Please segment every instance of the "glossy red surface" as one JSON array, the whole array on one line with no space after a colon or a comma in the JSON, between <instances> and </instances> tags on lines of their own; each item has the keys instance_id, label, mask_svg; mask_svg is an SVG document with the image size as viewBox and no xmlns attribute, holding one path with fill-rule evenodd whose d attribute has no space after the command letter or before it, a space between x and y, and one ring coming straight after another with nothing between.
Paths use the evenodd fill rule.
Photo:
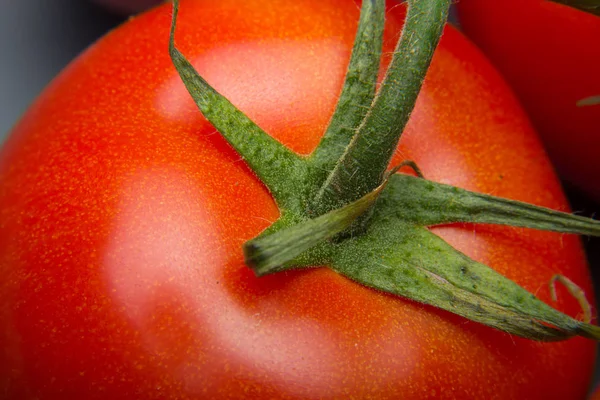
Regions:
<instances>
[{"instance_id":1,"label":"glossy red surface","mask_svg":"<svg viewBox=\"0 0 600 400\"><path fill-rule=\"evenodd\" d=\"M167 41L171 10L167 5L134 19L105 37L69 66L29 110L0 153L0 331L0 391L6 399L155 399L294 398L513 399L582 398L587 391L596 345L582 338L547 345L520 339L413 302L371 291L323 268L256 278L243 263L241 245L277 219L278 211L267 191L198 111L186 93L167 55ZM266 130L298 152L309 153L326 127L342 83L359 14L355 2L343 0L246 0L183 1L176 41L202 75ZM565 210L568 206L540 143L509 89L483 56L451 26L445 33L394 162L414 158L430 179ZM485 262L548 301L547 284L554 273L563 273L592 294L585 259L577 237L514 228L447 226L434 231L477 260ZM389 55L400 28L401 8L395 7L388 26L386 51ZM557 307L575 316L579 306L562 290Z\"/></svg>"}]
</instances>

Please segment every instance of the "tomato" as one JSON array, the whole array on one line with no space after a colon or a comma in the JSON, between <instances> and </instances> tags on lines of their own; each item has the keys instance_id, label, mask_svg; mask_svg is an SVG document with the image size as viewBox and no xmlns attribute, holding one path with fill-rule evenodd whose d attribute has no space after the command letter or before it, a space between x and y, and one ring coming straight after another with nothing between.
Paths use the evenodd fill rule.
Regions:
<instances>
[{"instance_id":1,"label":"tomato","mask_svg":"<svg viewBox=\"0 0 600 400\"><path fill-rule=\"evenodd\" d=\"M91 0L94 2L102 5L113 11L123 14L134 14L145 10L149 8L162 2L162 0Z\"/></svg>"},{"instance_id":2,"label":"tomato","mask_svg":"<svg viewBox=\"0 0 600 400\"><path fill-rule=\"evenodd\" d=\"M168 58L167 43L171 11L166 4L130 21L95 44L56 78L18 124L0 154L0 389L6 399L157 399L296 398L509 399L584 398L594 361L595 343L581 338L545 344L517 338L427 306L365 288L323 267L256 278L244 263L241 246L278 218L278 209L264 186L196 109ZM199 0L182 2L176 42L207 80L271 134L299 153L307 154L317 145L335 106L349 58L359 13L356 3L345 0ZM447 28L394 161L414 159L430 179L564 210L569 208L537 136L508 88L480 52L452 27ZM565 274L592 296L585 258L577 237L515 228L461 225L431 228L447 241L551 302L547 285L554 273ZM389 13L385 50L388 57L402 26L403 8L394 6ZM576 301L559 289L558 309L575 316L580 312Z\"/></svg>"},{"instance_id":3,"label":"tomato","mask_svg":"<svg viewBox=\"0 0 600 400\"><path fill-rule=\"evenodd\" d=\"M577 107L577 101L600 94L600 76L597 71L600 60L600 47L597 42L600 32L600 17L546 0L509 0L500 2L484 0L462 0L456 3L460 21L464 30L485 52L505 76L520 98L538 130L551 157L564 177L592 195L596 200L600 200L600 185L597 180L600 173L600 158L597 153L600 146L600 106Z\"/></svg>"}]
</instances>

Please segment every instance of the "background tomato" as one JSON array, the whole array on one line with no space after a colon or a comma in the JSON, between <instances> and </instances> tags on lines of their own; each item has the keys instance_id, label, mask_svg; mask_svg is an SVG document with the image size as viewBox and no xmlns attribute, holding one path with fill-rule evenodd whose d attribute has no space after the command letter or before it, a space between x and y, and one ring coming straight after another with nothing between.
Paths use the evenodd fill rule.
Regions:
<instances>
[{"instance_id":1,"label":"background tomato","mask_svg":"<svg viewBox=\"0 0 600 400\"><path fill-rule=\"evenodd\" d=\"M104 38L61 74L27 113L0 154L0 290L0 389L11 399L93 398L138 399L265 397L485 398L583 398L594 359L594 343L581 339L546 345L518 339L435 309L371 291L321 268L258 279L243 265L240 246L275 219L278 212L264 188L198 112L184 90L166 54L169 7L162 7L134 20ZM177 42L203 75L268 131L298 152L306 153L315 146L335 105L352 43L359 8L352 2L342 0L249 2L199 0L183 2ZM448 27L396 158L415 158L429 178L565 210L567 206L555 177L527 120L494 70L460 34ZM578 238L513 228L450 226L434 230L471 256L492 266L548 301L547 283L554 272L562 272L592 292ZM562 291L558 308L577 315L577 304ZM389 24L387 52L401 25L396 18Z\"/></svg>"},{"instance_id":2,"label":"background tomato","mask_svg":"<svg viewBox=\"0 0 600 400\"><path fill-rule=\"evenodd\" d=\"M600 147L600 106L577 107L575 102L587 97L600 94L600 75L597 70L600 63L600 47L597 42L600 35L600 18L547 0L508 0L502 1L476 0L461 0L456 4L462 28L484 51L505 76L520 98L538 130L551 157L564 177L600 200L600 158L598 154Z\"/></svg>"}]
</instances>

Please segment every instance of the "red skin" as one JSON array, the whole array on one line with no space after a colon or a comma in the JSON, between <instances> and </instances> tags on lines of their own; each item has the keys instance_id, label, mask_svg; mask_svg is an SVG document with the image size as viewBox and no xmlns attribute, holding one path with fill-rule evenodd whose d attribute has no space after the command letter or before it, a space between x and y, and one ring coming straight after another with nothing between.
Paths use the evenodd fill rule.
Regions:
<instances>
[{"instance_id":1,"label":"red skin","mask_svg":"<svg viewBox=\"0 0 600 400\"><path fill-rule=\"evenodd\" d=\"M532 119L552 159L565 177L600 201L600 106L577 107L575 102L587 97L600 94L600 46L597 41L600 36L600 18L590 14L545 0L459 0L456 4L461 24L464 30L487 55L504 75L515 90Z\"/></svg>"},{"instance_id":2,"label":"red skin","mask_svg":"<svg viewBox=\"0 0 600 400\"><path fill-rule=\"evenodd\" d=\"M192 104L169 60L166 49L171 10L167 5L133 20L108 35L70 65L39 98L14 131L0 155L0 392L7 399L153 399L292 398L513 399L584 398L594 361L595 343L581 338L545 344L519 339L436 309L362 287L324 268L256 278L243 262L241 245L277 219L278 211L267 191ZM213 0L183 1L176 42L205 78L269 132L301 154L313 150L332 113L343 79L358 18L358 6L347 0ZM533 129L500 77L478 51L451 26L443 38L394 163L407 158L416 160L430 179L560 209L569 208ZM433 230L474 258L488 264L549 302L548 282L555 273L565 274L591 295L591 283L578 237L513 228L449 226ZM396 6L387 34L386 52L391 52L403 9ZM581 313L576 302L560 288L557 307L575 316Z\"/></svg>"}]
</instances>

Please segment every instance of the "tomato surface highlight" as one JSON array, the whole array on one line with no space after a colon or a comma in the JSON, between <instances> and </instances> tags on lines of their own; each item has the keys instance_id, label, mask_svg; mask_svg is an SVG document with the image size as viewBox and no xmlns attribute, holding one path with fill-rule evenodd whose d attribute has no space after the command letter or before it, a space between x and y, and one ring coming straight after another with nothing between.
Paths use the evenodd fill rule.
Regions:
<instances>
[{"instance_id":1,"label":"tomato surface highlight","mask_svg":"<svg viewBox=\"0 0 600 400\"><path fill-rule=\"evenodd\" d=\"M256 278L243 262L242 245L276 220L279 211L261 182L197 110L170 61L167 50L171 10L167 4L135 18L96 43L58 76L21 120L0 153L0 392L6 399L164 399L291 398L514 399L585 398L595 357L595 343L579 337L560 343L540 343L513 337L440 310L362 287L323 267ZM204 78L267 131L298 153L308 154L317 144L334 109L350 55L360 9L349 0L191 0L182 2L176 42ZM415 109L392 164L413 158L429 179L562 210L569 209L555 174L530 123L498 73L472 44L450 25L445 31ZM593 298L586 262L578 237L509 227L454 225L431 229L475 260L486 263L550 303L548 283L556 272L568 276ZM385 48L387 62L400 32L404 9L390 6ZM576 301L560 288L557 308L576 317L581 312Z\"/></svg>"},{"instance_id":2,"label":"tomato surface highlight","mask_svg":"<svg viewBox=\"0 0 600 400\"><path fill-rule=\"evenodd\" d=\"M484 0L460 0L456 5L462 28L495 64L517 93L525 108L530 115L552 159L565 178L600 201L600 185L597 180L600 173L600 158L597 153L600 148L600 105L577 107L577 101L600 95L600 75L597 70L600 63L600 47L597 42L600 35L600 17L546 0L509 0L500 2Z\"/></svg>"}]
</instances>

